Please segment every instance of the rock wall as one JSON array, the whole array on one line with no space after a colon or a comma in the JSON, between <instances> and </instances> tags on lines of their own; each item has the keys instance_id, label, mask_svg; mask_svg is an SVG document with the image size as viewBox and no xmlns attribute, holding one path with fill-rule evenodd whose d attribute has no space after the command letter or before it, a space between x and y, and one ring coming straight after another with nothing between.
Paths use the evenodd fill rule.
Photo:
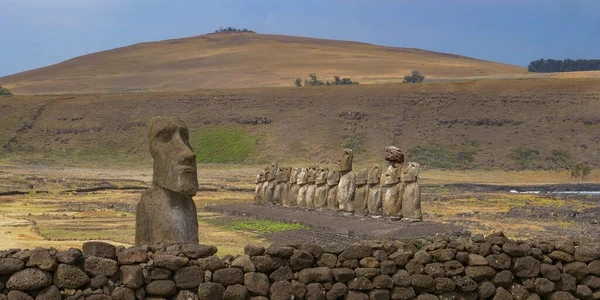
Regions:
<instances>
[{"instance_id":1,"label":"rock wall","mask_svg":"<svg viewBox=\"0 0 600 300\"><path fill-rule=\"evenodd\" d=\"M82 251L75 249L60 251L53 249L16 250L0 251L0 299L17 300L104 299L175 299L179 300L256 299L484 299L600 299L600 244L585 244L566 240L554 241L510 241L501 232L484 237L482 235L441 237L388 242L365 242L348 246L305 244L292 245L246 246L244 255L216 257L217 247L187 244L158 249L143 247L123 248L100 242L85 242Z\"/></svg>"}]
</instances>

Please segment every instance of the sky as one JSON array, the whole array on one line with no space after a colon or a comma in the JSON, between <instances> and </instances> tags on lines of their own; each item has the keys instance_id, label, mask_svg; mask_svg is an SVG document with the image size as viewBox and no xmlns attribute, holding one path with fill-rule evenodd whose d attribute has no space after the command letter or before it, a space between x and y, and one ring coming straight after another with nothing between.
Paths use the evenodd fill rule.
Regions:
<instances>
[{"instance_id":1,"label":"sky","mask_svg":"<svg viewBox=\"0 0 600 300\"><path fill-rule=\"evenodd\" d=\"M220 27L246 28L262 33L357 41L381 45L426 49L517 65L526 66L530 61L542 58L577 58L600 59L600 0L330 0L305 0L299 1L277 0L216 0L212 1L186 0L0 0L0 77L53 64L85 54L126 46L137 43L199 35L212 32Z\"/></svg>"}]
</instances>

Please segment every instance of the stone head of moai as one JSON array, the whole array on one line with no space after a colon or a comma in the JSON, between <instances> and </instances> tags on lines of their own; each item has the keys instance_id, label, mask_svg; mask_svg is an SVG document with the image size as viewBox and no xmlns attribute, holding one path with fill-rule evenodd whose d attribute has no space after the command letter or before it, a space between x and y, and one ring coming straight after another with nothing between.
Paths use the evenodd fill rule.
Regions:
<instances>
[{"instance_id":1,"label":"stone head of moai","mask_svg":"<svg viewBox=\"0 0 600 300\"><path fill-rule=\"evenodd\" d=\"M256 177L256 181L255 181L257 184L263 182L264 174L264 170L260 170L262 171L259 171L259 173L257 173Z\"/></svg>"},{"instance_id":2,"label":"stone head of moai","mask_svg":"<svg viewBox=\"0 0 600 300\"><path fill-rule=\"evenodd\" d=\"M342 172L347 172L352 171L353 151L352 149L344 149L344 151L339 164L339 171Z\"/></svg>"},{"instance_id":3,"label":"stone head of moai","mask_svg":"<svg viewBox=\"0 0 600 300\"><path fill-rule=\"evenodd\" d=\"M319 167L316 172L315 179L315 183L318 184L318 185L327 183L328 173L329 173L327 168L321 167Z\"/></svg>"},{"instance_id":4,"label":"stone head of moai","mask_svg":"<svg viewBox=\"0 0 600 300\"><path fill-rule=\"evenodd\" d=\"M411 162L407 164L407 165L402 171L401 176L402 182L416 182L418 179L419 170L420 166L419 163L413 162Z\"/></svg>"},{"instance_id":5,"label":"stone head of moai","mask_svg":"<svg viewBox=\"0 0 600 300\"><path fill-rule=\"evenodd\" d=\"M194 196L198 189L196 157L189 143L189 133L186 125L180 118L158 117L153 117L148 124L149 130L150 151L154 160L153 169L153 184L170 191L190 197Z\"/></svg>"},{"instance_id":6,"label":"stone head of moai","mask_svg":"<svg viewBox=\"0 0 600 300\"><path fill-rule=\"evenodd\" d=\"M267 180L270 181L275 180L279 169L277 163L272 163L268 168Z\"/></svg>"},{"instance_id":7,"label":"stone head of moai","mask_svg":"<svg viewBox=\"0 0 600 300\"><path fill-rule=\"evenodd\" d=\"M309 184L315 184L316 176L316 174L318 167L314 166L308 169L307 182Z\"/></svg>"},{"instance_id":8,"label":"stone head of moai","mask_svg":"<svg viewBox=\"0 0 600 300\"><path fill-rule=\"evenodd\" d=\"M287 167L283 169L283 182L287 182L290 181L291 172L291 168Z\"/></svg>"},{"instance_id":9,"label":"stone head of moai","mask_svg":"<svg viewBox=\"0 0 600 300\"><path fill-rule=\"evenodd\" d=\"M300 173L300 169L296 167L293 167L290 172L290 178L289 180L291 184L293 184L297 183L298 175Z\"/></svg>"},{"instance_id":10,"label":"stone head of moai","mask_svg":"<svg viewBox=\"0 0 600 300\"><path fill-rule=\"evenodd\" d=\"M394 162L389 162L388 166L384 175L384 184L388 185L392 185L396 184L400 182L399 169L395 164Z\"/></svg>"},{"instance_id":11,"label":"stone head of moai","mask_svg":"<svg viewBox=\"0 0 600 300\"><path fill-rule=\"evenodd\" d=\"M368 179L368 184L373 185L380 184L380 180L382 171L382 169L381 165L374 164L369 170Z\"/></svg>"},{"instance_id":12,"label":"stone head of moai","mask_svg":"<svg viewBox=\"0 0 600 300\"><path fill-rule=\"evenodd\" d=\"M302 185L307 184L308 180L308 170L305 168L301 168L298 174L297 179L297 183L298 185Z\"/></svg>"},{"instance_id":13,"label":"stone head of moai","mask_svg":"<svg viewBox=\"0 0 600 300\"><path fill-rule=\"evenodd\" d=\"M340 178L340 172L335 170L332 170L328 172L327 177L327 184L330 186L335 186L339 184Z\"/></svg>"},{"instance_id":14,"label":"stone head of moai","mask_svg":"<svg viewBox=\"0 0 600 300\"><path fill-rule=\"evenodd\" d=\"M276 175L276 182L281 183L281 182L285 182L285 168L279 168Z\"/></svg>"},{"instance_id":15,"label":"stone head of moai","mask_svg":"<svg viewBox=\"0 0 600 300\"><path fill-rule=\"evenodd\" d=\"M364 169L360 171L359 171L356 176L356 185L366 185L368 177L369 169Z\"/></svg>"}]
</instances>

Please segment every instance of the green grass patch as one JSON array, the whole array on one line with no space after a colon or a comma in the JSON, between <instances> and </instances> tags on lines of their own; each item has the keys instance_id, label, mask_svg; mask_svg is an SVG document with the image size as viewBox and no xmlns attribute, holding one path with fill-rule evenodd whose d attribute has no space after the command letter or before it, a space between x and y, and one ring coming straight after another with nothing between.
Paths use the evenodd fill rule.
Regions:
<instances>
[{"instance_id":1,"label":"green grass patch","mask_svg":"<svg viewBox=\"0 0 600 300\"><path fill-rule=\"evenodd\" d=\"M366 134L364 133L355 133L347 138L346 142L345 140L344 148L348 148L353 150L354 153L363 153L367 151L366 142L365 143Z\"/></svg>"},{"instance_id":2,"label":"green grass patch","mask_svg":"<svg viewBox=\"0 0 600 300\"><path fill-rule=\"evenodd\" d=\"M239 163L244 162L254 154L257 140L257 137L249 135L245 130L229 128L215 127L198 130L191 131L190 143L197 156L197 162L202 163Z\"/></svg>"},{"instance_id":3,"label":"green grass patch","mask_svg":"<svg viewBox=\"0 0 600 300\"><path fill-rule=\"evenodd\" d=\"M436 143L431 143L417 146L408 150L408 154L411 161L416 161L426 166L436 168L446 169L465 168L470 167L474 161L478 144L474 144L470 142L468 144L464 144L460 146L456 146L444 145Z\"/></svg>"},{"instance_id":4,"label":"green grass patch","mask_svg":"<svg viewBox=\"0 0 600 300\"><path fill-rule=\"evenodd\" d=\"M310 229L304 225L296 224L291 224L279 222L275 222L266 220L245 220L243 221L234 221L225 226L226 228L232 230L237 230L250 231L255 232L259 234L265 234L278 232L291 230L295 230Z\"/></svg>"}]
</instances>

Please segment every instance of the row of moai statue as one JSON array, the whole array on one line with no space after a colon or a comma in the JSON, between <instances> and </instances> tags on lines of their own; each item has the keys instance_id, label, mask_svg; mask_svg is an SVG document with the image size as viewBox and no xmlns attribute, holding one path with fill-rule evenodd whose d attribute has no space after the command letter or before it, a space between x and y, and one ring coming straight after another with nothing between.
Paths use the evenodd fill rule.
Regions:
<instances>
[{"instance_id":1,"label":"row of moai statue","mask_svg":"<svg viewBox=\"0 0 600 300\"><path fill-rule=\"evenodd\" d=\"M275 163L259 172L256 179L255 202L261 204L271 204L312 209L327 209L370 214L374 216L385 216L391 219L400 219L408 221L417 222L422 220L420 187L418 182L419 164L414 162L404 163L404 157L399 148L391 146L386 148L386 159L388 163L382 183L382 165L375 165L357 172L352 171L353 153L351 149L345 149L337 170L331 170L327 168L315 166L309 168L287 167L280 167Z\"/></svg>"}]
</instances>

